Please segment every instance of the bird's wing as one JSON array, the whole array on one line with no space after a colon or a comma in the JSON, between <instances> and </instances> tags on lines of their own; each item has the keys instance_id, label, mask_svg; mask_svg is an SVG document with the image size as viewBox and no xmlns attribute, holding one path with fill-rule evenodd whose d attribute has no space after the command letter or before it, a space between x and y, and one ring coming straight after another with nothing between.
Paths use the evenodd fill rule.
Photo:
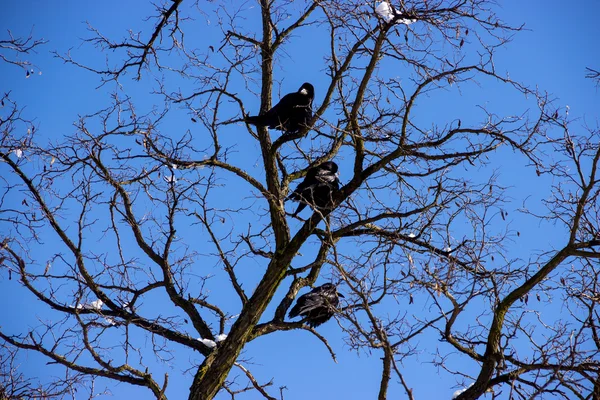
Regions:
<instances>
[{"instance_id":1,"label":"bird's wing","mask_svg":"<svg viewBox=\"0 0 600 400\"><path fill-rule=\"evenodd\" d=\"M319 309L310 313L309 318L307 322L310 326L314 328L322 324L332 318L335 313L331 310L327 308L323 307Z\"/></svg>"},{"instance_id":2,"label":"bird's wing","mask_svg":"<svg viewBox=\"0 0 600 400\"><path fill-rule=\"evenodd\" d=\"M297 97L297 93L289 93L280 99L280 101L267 112L267 115L277 117L281 117L281 114L288 112L296 105L295 102L296 102L295 98Z\"/></svg>"},{"instance_id":3,"label":"bird's wing","mask_svg":"<svg viewBox=\"0 0 600 400\"><path fill-rule=\"evenodd\" d=\"M325 300L318 294L312 292L303 296L305 300L300 308L300 313L301 315L312 310L325 306Z\"/></svg>"},{"instance_id":4,"label":"bird's wing","mask_svg":"<svg viewBox=\"0 0 600 400\"><path fill-rule=\"evenodd\" d=\"M315 168L309 169L305 178L296 188L293 193L288 196L288 199L298 201L302 200L303 196L303 192L311 187L312 187L318 183L316 176L319 171Z\"/></svg>"},{"instance_id":5,"label":"bird's wing","mask_svg":"<svg viewBox=\"0 0 600 400\"><path fill-rule=\"evenodd\" d=\"M296 304L294 306L290 311L288 315L289 315L290 318L293 318L301 314L305 305L307 297L307 294L300 296L297 300Z\"/></svg>"},{"instance_id":6,"label":"bird's wing","mask_svg":"<svg viewBox=\"0 0 600 400\"><path fill-rule=\"evenodd\" d=\"M325 305L322 297L316 293L310 292L299 297L296 304L292 309L289 314L290 318L292 318L299 315L303 315L317 308L322 307Z\"/></svg>"}]
</instances>

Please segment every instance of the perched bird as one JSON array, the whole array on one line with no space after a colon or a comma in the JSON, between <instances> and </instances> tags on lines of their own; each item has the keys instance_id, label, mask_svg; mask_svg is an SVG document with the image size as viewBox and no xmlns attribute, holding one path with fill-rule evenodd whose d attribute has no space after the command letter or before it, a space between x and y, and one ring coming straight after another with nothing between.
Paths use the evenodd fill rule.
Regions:
<instances>
[{"instance_id":1,"label":"perched bird","mask_svg":"<svg viewBox=\"0 0 600 400\"><path fill-rule=\"evenodd\" d=\"M262 127L266 126L271 129L281 130L287 133L294 133L307 126L312 117L312 102L314 98L314 88L312 84L308 83L304 83L297 92L287 94L277 104L264 114L256 116L250 116L245 119L247 123Z\"/></svg>"},{"instance_id":2,"label":"perched bird","mask_svg":"<svg viewBox=\"0 0 600 400\"><path fill-rule=\"evenodd\" d=\"M289 317L293 318L300 315L305 318L307 323L313 328L318 326L329 320L335 314L339 301L339 297L345 297L337 291L336 286L331 283L326 283L299 297L296 304L289 313Z\"/></svg>"},{"instance_id":3,"label":"perched bird","mask_svg":"<svg viewBox=\"0 0 600 400\"><path fill-rule=\"evenodd\" d=\"M338 168L337 164L331 161L327 161L315 167L309 169L305 178L296 188L293 193L289 195L287 199L300 202L296 210L293 215L295 216L304 209L308 204L319 210L323 210L332 205L332 198L334 194L339 188L340 183L338 177Z\"/></svg>"}]
</instances>

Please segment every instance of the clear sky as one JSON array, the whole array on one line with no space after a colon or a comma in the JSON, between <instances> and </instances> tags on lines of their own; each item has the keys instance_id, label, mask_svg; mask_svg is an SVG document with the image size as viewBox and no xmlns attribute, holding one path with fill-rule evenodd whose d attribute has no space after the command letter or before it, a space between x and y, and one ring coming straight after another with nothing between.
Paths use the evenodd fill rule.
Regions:
<instances>
[{"instance_id":1,"label":"clear sky","mask_svg":"<svg viewBox=\"0 0 600 400\"><path fill-rule=\"evenodd\" d=\"M15 1L3 0L0 9L0 39L5 38L7 28L15 36L31 35L49 41L34 54L25 57L34 64L34 74L29 78L17 67L0 62L1 92L12 91L12 97L24 107L26 116L35 120L43 139L57 140L74 132L73 122L80 116L107 105L107 93L112 87L99 88L98 78L90 73L63 63L53 52L63 54L70 51L82 60L101 62L106 55L90 45L82 45L82 39L90 36L86 22L110 37L122 37L129 28L135 31L150 26L142 20L153 12L153 7L146 1L105 1L101 2L29 0ZM562 107L569 106L569 115L585 124L597 126L600 102L599 90L591 80L585 79L586 67L600 69L600 27L598 23L600 3L592 0L584 1L509 0L499 2L498 16L512 24L525 24L526 30L518 34L496 54L496 66L499 71L508 71L512 79L550 92ZM356 400L374 398L379 383L381 364L379 355L357 354L349 350L340 327L333 321L317 329L329 340L338 357L338 364L334 363L321 343L304 331L277 333L250 343L242 356L252 359L256 373L264 382L275 376L275 386L286 385L285 400L316 399L335 399ZM319 59L310 59L314 38L298 41L297 48L287 49L288 57L276 72L279 79L284 78L281 89L283 93L296 90L303 81L312 81L317 89L316 104L322 99L325 74ZM8 306L0 307L0 325L19 327L34 325L37 317L46 318L28 311L39 306L29 298L23 298L17 282L0 275L0 303ZM511 228L523 232L521 242L514 244L514 255L527 258L527 254L562 242L562 230L544 230L542 235L540 225L516 216L514 211L522 204L516 201L511 207ZM536 180L531 169L525 177L519 172L524 162L512 162L513 155L508 152L498 176L502 184L513 187L513 197L520 200L530 194L534 201L547 196L546 181ZM437 379L434 368L427 364L422 371L414 366L406 369L407 379L419 388L417 399L449 399L457 382L446 377ZM171 372L170 399L186 398L189 381L181 372L195 356L178 349L177 358L163 367ZM24 373L42 377L59 373L33 354L22 363ZM114 399L125 399L135 395L143 399L146 391L120 384L109 387ZM149 87L130 82L130 76L125 79L125 90L140 97L149 91ZM502 93L487 92L489 104L509 107ZM440 107L440 113L451 113L442 93L431 100L433 106ZM251 149L256 154L246 154L244 163L255 165L258 159L258 147L253 142ZM292 376L307 373L312 385L298 383ZM258 110L258 101L247 93L248 109ZM405 398L396 384L388 398ZM330 379L343 385L331 386Z\"/></svg>"}]
</instances>

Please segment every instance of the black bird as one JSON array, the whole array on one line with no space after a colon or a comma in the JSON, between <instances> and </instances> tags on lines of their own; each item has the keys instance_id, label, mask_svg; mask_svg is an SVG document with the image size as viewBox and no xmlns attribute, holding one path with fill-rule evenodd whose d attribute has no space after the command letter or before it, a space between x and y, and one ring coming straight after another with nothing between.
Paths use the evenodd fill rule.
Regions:
<instances>
[{"instance_id":1,"label":"black bird","mask_svg":"<svg viewBox=\"0 0 600 400\"><path fill-rule=\"evenodd\" d=\"M294 133L307 126L312 117L312 102L314 98L314 88L312 84L305 82L297 92L287 94L277 104L264 114L256 116L250 116L245 119L247 123L262 127L266 126L271 129L281 130L287 133Z\"/></svg>"},{"instance_id":2,"label":"black bird","mask_svg":"<svg viewBox=\"0 0 600 400\"><path fill-rule=\"evenodd\" d=\"M318 326L329 320L335 314L339 301L339 297L345 297L337 291L336 286L331 283L327 283L314 289L310 292L299 297L296 304L289 313L289 317L293 318L299 315L306 318L306 322L313 328Z\"/></svg>"},{"instance_id":3,"label":"black bird","mask_svg":"<svg viewBox=\"0 0 600 400\"><path fill-rule=\"evenodd\" d=\"M332 198L335 192L339 190L338 168L337 164L331 161L327 161L315 167L309 169L305 178L296 188L293 193L289 195L287 199L300 202L296 210L293 215L295 216L304 209L308 204L319 210L323 210L332 205Z\"/></svg>"}]
</instances>

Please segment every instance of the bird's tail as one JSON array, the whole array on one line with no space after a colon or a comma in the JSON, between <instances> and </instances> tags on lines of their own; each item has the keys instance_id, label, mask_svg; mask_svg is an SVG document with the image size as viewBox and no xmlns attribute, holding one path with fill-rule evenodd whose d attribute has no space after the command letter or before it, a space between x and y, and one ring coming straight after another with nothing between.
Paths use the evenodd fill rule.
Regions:
<instances>
[{"instance_id":1,"label":"bird's tail","mask_svg":"<svg viewBox=\"0 0 600 400\"><path fill-rule=\"evenodd\" d=\"M293 212L292 216L295 216L299 213L307 206L306 201L301 194L296 191L294 191L287 197L286 197L285 201L289 200L299 202L298 206L294 213Z\"/></svg>"},{"instance_id":2,"label":"bird's tail","mask_svg":"<svg viewBox=\"0 0 600 400\"><path fill-rule=\"evenodd\" d=\"M260 116L249 116L245 118L245 122L256 126L266 126L264 123L263 118Z\"/></svg>"},{"instance_id":3,"label":"bird's tail","mask_svg":"<svg viewBox=\"0 0 600 400\"><path fill-rule=\"evenodd\" d=\"M290 195L285 198L285 201L290 201L288 200L295 201L299 201L302 199L300 195L300 194L295 191L290 194Z\"/></svg>"},{"instance_id":4,"label":"bird's tail","mask_svg":"<svg viewBox=\"0 0 600 400\"><path fill-rule=\"evenodd\" d=\"M288 315L290 317L288 318L293 318L299 315L300 311L300 308L298 304L296 304L290 311Z\"/></svg>"},{"instance_id":5,"label":"bird's tail","mask_svg":"<svg viewBox=\"0 0 600 400\"><path fill-rule=\"evenodd\" d=\"M295 211L292 215L295 216L299 214L307 205L306 203L302 202L301 201L298 205L297 209Z\"/></svg>"}]
</instances>

